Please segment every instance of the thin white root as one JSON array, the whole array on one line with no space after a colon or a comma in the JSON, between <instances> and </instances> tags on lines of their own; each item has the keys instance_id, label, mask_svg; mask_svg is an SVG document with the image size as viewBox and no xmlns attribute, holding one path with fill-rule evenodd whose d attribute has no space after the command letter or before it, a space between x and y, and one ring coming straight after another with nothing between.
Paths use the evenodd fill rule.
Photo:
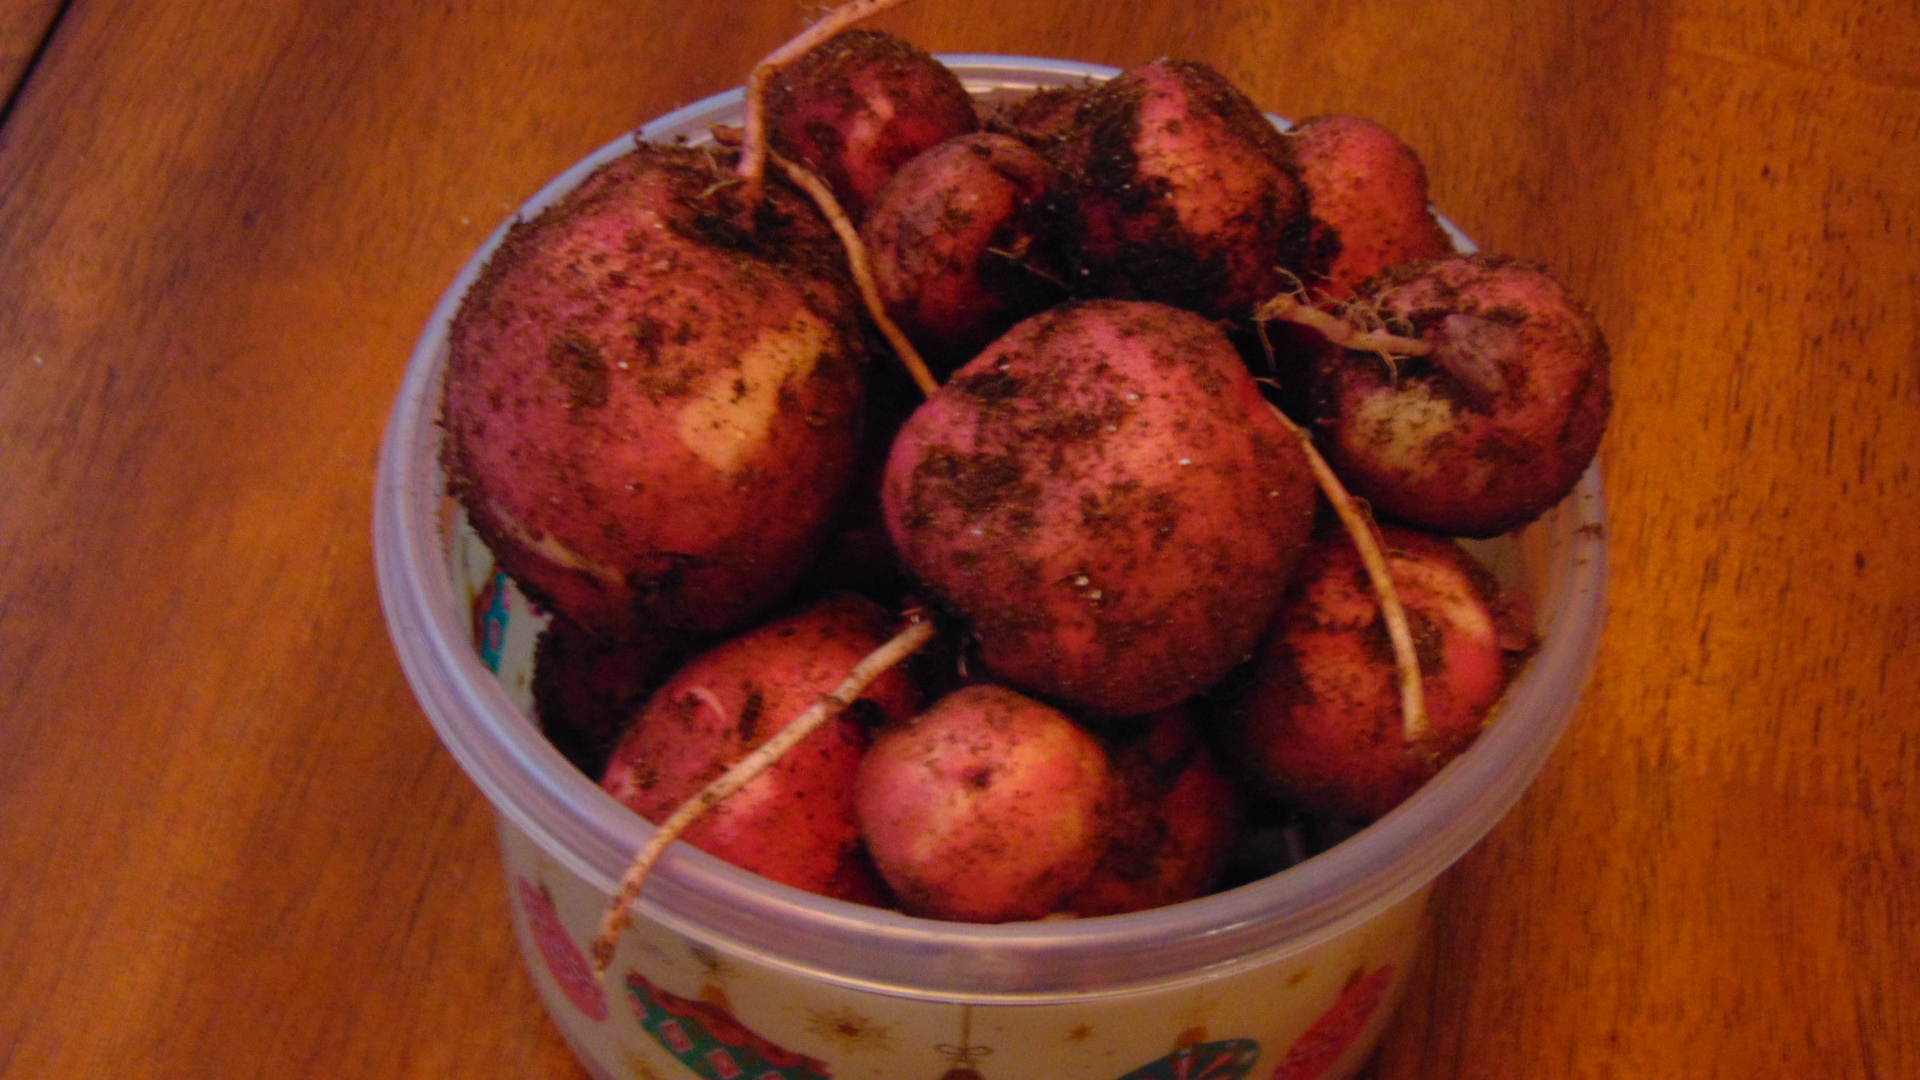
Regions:
<instances>
[{"instance_id":1,"label":"thin white root","mask_svg":"<svg viewBox=\"0 0 1920 1080\"><path fill-rule=\"evenodd\" d=\"M931 397L939 390L939 384L922 357L886 311L873 276L864 242L825 181L799 164L770 153L771 158L793 182L809 195L835 230L846 251L849 268L869 315L890 343L915 382L926 396Z\"/></svg>"},{"instance_id":2,"label":"thin white root","mask_svg":"<svg viewBox=\"0 0 1920 1080\"><path fill-rule=\"evenodd\" d=\"M1286 321L1312 328L1337 345L1354 350L1375 352L1387 357L1428 355L1432 350L1430 343L1420 339L1400 336L1381 330L1365 329L1309 303L1297 295L1283 292L1263 303L1254 315L1259 324L1274 320Z\"/></svg>"},{"instance_id":3,"label":"thin white root","mask_svg":"<svg viewBox=\"0 0 1920 1080\"><path fill-rule=\"evenodd\" d=\"M750 214L760 203L768 154L766 126L766 88L778 71L852 24L905 2L901 0L853 0L831 10L801 33L761 60L750 72L745 91L745 130L742 156L737 166L738 175L746 182L745 204Z\"/></svg>"},{"instance_id":4,"label":"thin white root","mask_svg":"<svg viewBox=\"0 0 1920 1080\"><path fill-rule=\"evenodd\" d=\"M731 796L816 730L851 705L876 678L926 644L935 632L933 621L920 618L861 660L831 693L824 695L767 741L677 808L628 868L604 917L591 950L595 975L605 973L621 933L631 920L631 908L652 868L670 844L703 814Z\"/></svg>"},{"instance_id":5,"label":"thin white root","mask_svg":"<svg viewBox=\"0 0 1920 1080\"><path fill-rule=\"evenodd\" d=\"M1378 599L1395 657L1399 679L1404 739L1417 748L1432 732L1425 702L1421 672L1407 617L1377 538L1370 514L1352 497L1312 442L1311 435L1269 402L1277 417L1300 442L1319 486L1339 516L1366 569Z\"/></svg>"}]
</instances>

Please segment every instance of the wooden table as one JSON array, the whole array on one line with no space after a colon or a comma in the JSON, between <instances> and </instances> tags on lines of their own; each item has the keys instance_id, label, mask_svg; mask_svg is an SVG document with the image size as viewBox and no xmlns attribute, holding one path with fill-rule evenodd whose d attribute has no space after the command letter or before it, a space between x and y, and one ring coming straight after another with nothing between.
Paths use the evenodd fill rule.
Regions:
<instances>
[{"instance_id":1,"label":"wooden table","mask_svg":"<svg viewBox=\"0 0 1920 1080\"><path fill-rule=\"evenodd\" d=\"M807 17L795 0L472 3L0 1L0 442L0 1077L580 1077L518 967L486 804L433 737L394 660L374 588L369 517L374 458L410 346L445 283L505 213L563 167L639 120L731 85ZM1211 62L1279 113L1362 112L1390 124L1426 156L1437 203L1487 247L1547 262L1593 303L1614 344L1617 411L1605 448L1613 558L1612 622L1584 708L1536 787L1437 892L1438 935L1372 1077L1920 1077L1920 518L1920 10L1811 0L1768 14L1705 0L1597 4L1102 0L924 0L878 21L933 50L1061 55L1123 66L1167 53Z\"/></svg>"}]
</instances>

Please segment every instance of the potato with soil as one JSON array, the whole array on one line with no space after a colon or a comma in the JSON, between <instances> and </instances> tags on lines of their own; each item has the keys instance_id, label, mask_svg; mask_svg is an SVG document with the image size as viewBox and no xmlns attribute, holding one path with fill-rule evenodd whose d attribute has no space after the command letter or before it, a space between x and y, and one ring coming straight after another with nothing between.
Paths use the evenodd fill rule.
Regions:
<instances>
[{"instance_id":1,"label":"potato with soil","mask_svg":"<svg viewBox=\"0 0 1920 1080\"><path fill-rule=\"evenodd\" d=\"M1309 196L1313 225L1306 283L1332 300L1349 298L1361 283L1392 266L1450 255L1454 247L1430 209L1426 170L1414 150L1381 124L1357 116L1327 115L1303 119L1289 134L1293 157Z\"/></svg>"},{"instance_id":2,"label":"potato with soil","mask_svg":"<svg viewBox=\"0 0 1920 1080\"><path fill-rule=\"evenodd\" d=\"M855 666L889 637L888 617L880 607L860 598L840 596L721 644L692 660L650 696L614 752L600 783L606 790L643 817L660 825L684 802L840 684ZM871 904L883 897L862 852L852 804L853 783L873 727L910 718L918 708L918 694L901 668L884 672L847 711L807 737L772 766L690 826L682 838L709 853L774 880L828 896Z\"/></svg>"},{"instance_id":3,"label":"potato with soil","mask_svg":"<svg viewBox=\"0 0 1920 1080\"><path fill-rule=\"evenodd\" d=\"M1391 810L1472 744L1506 685L1516 655L1514 627L1502 625L1506 606L1491 575L1448 539L1392 527L1381 530L1381 546L1407 614L1421 668L1429 729L1410 741L1401 709L1397 669L1378 601L1363 563L1344 532L1317 537L1249 674L1234 684L1218 717L1218 734L1233 763L1264 792L1317 815L1367 822Z\"/></svg>"},{"instance_id":4,"label":"potato with soil","mask_svg":"<svg viewBox=\"0 0 1920 1080\"><path fill-rule=\"evenodd\" d=\"M581 771L593 777L601 774L609 753L625 731L646 696L684 657L686 643L661 636L628 643L594 634L572 623L556 618L540 636L535 649L531 691L535 715L543 734Z\"/></svg>"},{"instance_id":5,"label":"potato with soil","mask_svg":"<svg viewBox=\"0 0 1920 1080\"><path fill-rule=\"evenodd\" d=\"M1082 916L1121 914L1178 903L1204 895L1220 877L1240 835L1244 816L1240 792L1202 736L1190 710L1182 705L1138 719L1127 732L1109 734L1107 740L1116 793L1106 854L1088 877L1063 903L1061 910Z\"/></svg>"},{"instance_id":6,"label":"potato with soil","mask_svg":"<svg viewBox=\"0 0 1920 1080\"><path fill-rule=\"evenodd\" d=\"M773 184L748 236L714 158L698 149L644 146L604 166L541 215L513 226L468 293L450 330L444 406L444 459L450 486L502 566L541 605L602 635L633 640L662 629L713 635L739 627L779 598L818 547L854 462L867 362L857 304L844 277L837 240L803 196Z\"/></svg>"},{"instance_id":7,"label":"potato with soil","mask_svg":"<svg viewBox=\"0 0 1920 1080\"><path fill-rule=\"evenodd\" d=\"M910 570L940 604L967 620L990 676L1032 694L1104 716L1135 716L1178 702L1211 685L1248 654L1270 617L1311 526L1318 496L1301 446L1265 404L1242 359L1218 327L1197 315L1160 304L1109 300L1070 302L1022 322L961 369L907 423L893 445L882 492L889 533Z\"/></svg>"},{"instance_id":8,"label":"potato with soil","mask_svg":"<svg viewBox=\"0 0 1920 1080\"><path fill-rule=\"evenodd\" d=\"M888 313L929 361L944 373L969 358L1019 320L1042 310L1064 297L1057 271L1039 239L1043 201L1053 183L1054 169L1039 153L1013 137L976 133L949 140L912 159L880 193L861 229L879 294Z\"/></svg>"},{"instance_id":9,"label":"potato with soil","mask_svg":"<svg viewBox=\"0 0 1920 1080\"><path fill-rule=\"evenodd\" d=\"M836 35L777 73L768 87L768 137L774 151L809 168L827 182L852 221L859 222L892 175L918 154L945 140L977 130L979 123L972 98L954 73L915 45L878 30L848 30Z\"/></svg>"},{"instance_id":10,"label":"potato with soil","mask_svg":"<svg viewBox=\"0 0 1920 1080\"><path fill-rule=\"evenodd\" d=\"M1195 62L1161 60L1130 70L1091 91L1075 116L1074 133L1060 151L1061 170L1068 180L1061 203L1062 250L1076 263L1072 287L1077 294L1161 301L1218 318L1243 318L1287 283L1286 270L1302 270L1311 221L1307 197L1294 171L1287 144L1262 111L1217 71Z\"/></svg>"},{"instance_id":11,"label":"potato with soil","mask_svg":"<svg viewBox=\"0 0 1920 1080\"><path fill-rule=\"evenodd\" d=\"M882 731L860 766L854 799L861 832L876 866L909 914L966 922L1000 922L1043 918L1087 878L1105 850L1113 781L1104 750L1097 741L1061 712L1000 686L981 684L954 691L907 724Z\"/></svg>"},{"instance_id":12,"label":"potato with soil","mask_svg":"<svg viewBox=\"0 0 1920 1080\"><path fill-rule=\"evenodd\" d=\"M1080 107L1093 90L1091 83L1041 88L996 102L985 108L982 123L985 131L1014 137L1040 150L1051 151L1073 136Z\"/></svg>"},{"instance_id":13,"label":"potato with soil","mask_svg":"<svg viewBox=\"0 0 1920 1080\"><path fill-rule=\"evenodd\" d=\"M1429 355L1389 358L1369 351L1327 347L1307 372L1308 409L1317 444L1349 488L1383 515L1451 536L1491 537L1525 525L1559 502L1573 488L1597 451L1611 406L1608 347L1591 312L1542 268L1500 256L1454 256L1396 268L1366 283L1357 295L1361 303L1431 347Z\"/></svg>"}]
</instances>

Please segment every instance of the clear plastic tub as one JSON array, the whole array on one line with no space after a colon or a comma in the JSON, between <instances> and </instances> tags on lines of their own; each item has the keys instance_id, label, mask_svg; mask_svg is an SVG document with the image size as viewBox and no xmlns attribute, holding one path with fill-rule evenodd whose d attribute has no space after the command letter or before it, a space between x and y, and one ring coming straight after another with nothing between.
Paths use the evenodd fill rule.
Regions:
<instances>
[{"instance_id":1,"label":"clear plastic tub","mask_svg":"<svg viewBox=\"0 0 1920 1080\"><path fill-rule=\"evenodd\" d=\"M1331 850L1265 879L1190 903L1119 917L988 926L933 922L800 893L678 844L657 867L604 981L592 978L585 952L620 873L654 830L565 761L531 722L527 688L540 618L496 571L443 487L437 420L447 327L464 292L505 230L504 224L451 284L420 340L390 422L377 481L374 529L380 589L393 639L410 682L442 740L496 809L516 931L531 974L557 1025L597 1077L797 1077L1100 1080L1179 1077L1339 1080L1364 1062L1397 1002L1425 929L1425 900L1434 880L1507 812L1540 770L1576 707L1604 622L1606 566L1601 479L1592 469L1565 503L1519 535L1483 546L1480 553L1532 595L1543 643L1474 747L1395 811ZM1111 77L1113 69L1023 57L943 56L978 96ZM738 90L685 107L640 129L639 138L705 140L709 123L738 121ZM632 143L621 138L555 180L520 211L529 216Z\"/></svg>"}]
</instances>

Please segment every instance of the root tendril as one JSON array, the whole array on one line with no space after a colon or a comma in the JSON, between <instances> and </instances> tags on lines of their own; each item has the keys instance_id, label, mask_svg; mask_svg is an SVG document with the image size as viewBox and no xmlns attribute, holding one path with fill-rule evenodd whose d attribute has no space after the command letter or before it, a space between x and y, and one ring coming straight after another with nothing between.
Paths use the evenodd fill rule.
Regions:
<instances>
[{"instance_id":1,"label":"root tendril","mask_svg":"<svg viewBox=\"0 0 1920 1080\"><path fill-rule=\"evenodd\" d=\"M910 612L908 627L862 659L836 688L824 695L767 741L675 809L650 842L640 850L623 877L590 948L594 973L602 975L611 961L620 934L631 921L631 909L654 865L669 847L699 817L742 788L809 735L846 709L876 678L926 644L936 631L933 622Z\"/></svg>"}]
</instances>

